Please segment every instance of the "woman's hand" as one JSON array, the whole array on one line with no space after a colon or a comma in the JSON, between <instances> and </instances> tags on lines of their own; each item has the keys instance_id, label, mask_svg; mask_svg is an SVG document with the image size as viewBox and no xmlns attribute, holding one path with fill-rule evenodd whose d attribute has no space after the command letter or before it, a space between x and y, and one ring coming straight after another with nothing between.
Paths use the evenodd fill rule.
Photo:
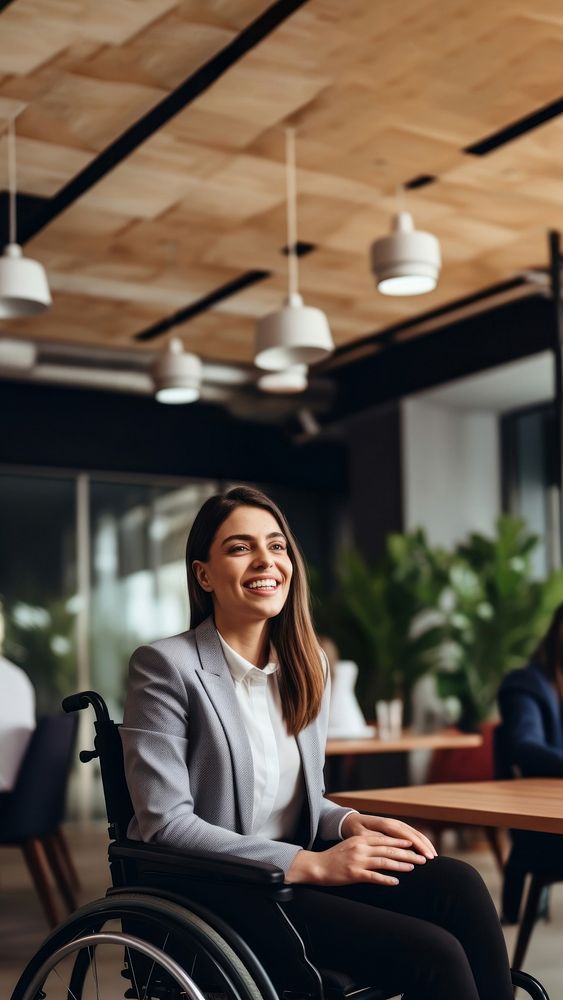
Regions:
<instances>
[{"instance_id":1,"label":"woman's hand","mask_svg":"<svg viewBox=\"0 0 563 1000\"><path fill-rule=\"evenodd\" d=\"M406 823L395 819L354 813L347 816L342 824L341 833L344 839L360 836L372 836L377 832L386 839L393 838L404 847L409 847L427 859L432 859L438 855L430 839Z\"/></svg>"},{"instance_id":2,"label":"woman's hand","mask_svg":"<svg viewBox=\"0 0 563 1000\"><path fill-rule=\"evenodd\" d=\"M322 852L299 851L287 873L286 880L291 883L303 883L326 885L342 885L363 882L385 885L398 885L399 879L384 872L411 872L417 864L425 864L425 858L404 846L409 842L384 835L365 833L360 836L348 836L347 839Z\"/></svg>"}]
</instances>

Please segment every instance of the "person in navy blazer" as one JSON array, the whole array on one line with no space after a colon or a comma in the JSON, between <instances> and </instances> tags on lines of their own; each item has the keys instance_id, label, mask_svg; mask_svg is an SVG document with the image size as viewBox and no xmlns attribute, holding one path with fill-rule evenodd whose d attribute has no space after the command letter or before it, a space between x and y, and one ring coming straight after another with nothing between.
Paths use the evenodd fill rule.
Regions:
<instances>
[{"instance_id":1,"label":"person in navy blazer","mask_svg":"<svg viewBox=\"0 0 563 1000\"><path fill-rule=\"evenodd\" d=\"M563 777L563 603L556 609L549 627L527 665L511 672L503 679L498 696L502 725L498 740L498 755L497 768L500 776L545 777ZM531 871L563 877L563 836L524 831L512 831L513 848L506 867L503 894L503 915L506 922L517 922L525 875Z\"/></svg>"},{"instance_id":2,"label":"person in navy blazer","mask_svg":"<svg viewBox=\"0 0 563 1000\"><path fill-rule=\"evenodd\" d=\"M190 531L186 550L191 630L137 649L132 658L122 734L126 774L135 814L129 836L166 845L267 861L283 869L287 882L293 885L299 918L304 924L313 962L373 982L388 995L403 994L425 1000L512 1000L513 992L505 943L494 905L480 875L465 862L438 856L427 836L404 822L343 809L324 797L323 769L331 679L312 624L305 564L283 513L265 494L247 487L237 487L206 500ZM219 912L244 935L244 912L229 910L228 892L218 900ZM266 966L275 942L268 939L259 955ZM260 928L249 926L249 934L260 935Z\"/></svg>"}]
</instances>

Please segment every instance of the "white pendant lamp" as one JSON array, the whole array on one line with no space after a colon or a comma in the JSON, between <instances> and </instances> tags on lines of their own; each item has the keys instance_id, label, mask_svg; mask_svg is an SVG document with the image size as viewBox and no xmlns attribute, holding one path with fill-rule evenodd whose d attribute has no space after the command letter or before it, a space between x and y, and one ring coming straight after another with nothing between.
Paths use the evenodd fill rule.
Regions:
<instances>
[{"instance_id":1,"label":"white pendant lamp","mask_svg":"<svg viewBox=\"0 0 563 1000\"><path fill-rule=\"evenodd\" d=\"M295 139L294 129L286 129L287 236L288 258L288 298L281 309L267 315L258 321L256 339L255 363L257 367L270 371L279 371L298 364L310 365L327 357L335 349L326 315L319 309L304 305L298 287Z\"/></svg>"},{"instance_id":2,"label":"white pendant lamp","mask_svg":"<svg viewBox=\"0 0 563 1000\"><path fill-rule=\"evenodd\" d=\"M7 143L8 153L9 195L9 241L0 257L0 319L29 317L40 314L51 305L51 298L45 270L38 261L23 256L21 246L17 243L16 228L16 172L15 127L12 118L8 125Z\"/></svg>"},{"instance_id":3,"label":"white pendant lamp","mask_svg":"<svg viewBox=\"0 0 563 1000\"><path fill-rule=\"evenodd\" d=\"M263 391L269 393L283 395L288 394L297 394L304 391L307 387L308 383L307 374L307 365L294 365L283 370L279 371L270 371L260 376L257 382L258 387Z\"/></svg>"},{"instance_id":4,"label":"white pendant lamp","mask_svg":"<svg viewBox=\"0 0 563 1000\"><path fill-rule=\"evenodd\" d=\"M436 237L427 232L415 230L411 213L401 210L394 216L391 234L374 242L371 247L371 268L375 277L378 290L383 294L395 296L408 296L422 294L432 291L436 287L441 265L440 245Z\"/></svg>"},{"instance_id":5,"label":"white pendant lamp","mask_svg":"<svg viewBox=\"0 0 563 1000\"><path fill-rule=\"evenodd\" d=\"M202 373L202 363L198 356L191 353L184 352L183 345L179 338L172 338L154 365L152 371L156 399L161 403L172 404L184 404L194 402L199 398Z\"/></svg>"}]
</instances>

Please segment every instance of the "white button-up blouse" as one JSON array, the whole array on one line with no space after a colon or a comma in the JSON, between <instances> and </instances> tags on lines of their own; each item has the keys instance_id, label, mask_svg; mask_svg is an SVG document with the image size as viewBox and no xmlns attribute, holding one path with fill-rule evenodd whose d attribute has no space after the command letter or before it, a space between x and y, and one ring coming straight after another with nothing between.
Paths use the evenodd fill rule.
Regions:
<instances>
[{"instance_id":1,"label":"white button-up blouse","mask_svg":"<svg viewBox=\"0 0 563 1000\"><path fill-rule=\"evenodd\" d=\"M274 659L261 669L252 664L226 643L222 636L218 634L229 669L234 681L235 691L251 748L254 772L254 791L252 833L276 840L290 839L295 834L304 801L305 791L299 751L295 737L288 735L283 718L277 678L279 666Z\"/></svg>"}]
</instances>

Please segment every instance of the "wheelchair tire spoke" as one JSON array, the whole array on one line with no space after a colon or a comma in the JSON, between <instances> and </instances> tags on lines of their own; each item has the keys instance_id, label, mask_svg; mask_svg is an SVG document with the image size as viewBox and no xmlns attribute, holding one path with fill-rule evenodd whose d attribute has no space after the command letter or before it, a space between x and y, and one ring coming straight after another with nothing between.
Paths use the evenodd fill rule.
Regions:
<instances>
[{"instance_id":1,"label":"wheelchair tire spoke","mask_svg":"<svg viewBox=\"0 0 563 1000\"><path fill-rule=\"evenodd\" d=\"M131 972L133 985L137 995L138 1000L141 1000L139 990L137 984L135 973L134 966L131 960L131 956L130 951L128 947L124 950L126 951L129 968Z\"/></svg>"},{"instance_id":2,"label":"wheelchair tire spoke","mask_svg":"<svg viewBox=\"0 0 563 1000\"><path fill-rule=\"evenodd\" d=\"M97 963L96 952L96 948L88 948L88 952L90 956L90 965L92 969L92 973L94 981L96 992L96 1000L100 1000L99 985Z\"/></svg>"},{"instance_id":3,"label":"wheelchair tire spoke","mask_svg":"<svg viewBox=\"0 0 563 1000\"><path fill-rule=\"evenodd\" d=\"M195 950L193 960L191 968L189 974L191 978L193 978L195 973L195 969L197 961L198 954Z\"/></svg>"},{"instance_id":4,"label":"wheelchair tire spoke","mask_svg":"<svg viewBox=\"0 0 563 1000\"><path fill-rule=\"evenodd\" d=\"M77 998L70 988L65 986L63 979L55 965L53 970L63 985L64 990L65 988L66 996L67 1000L77 1000Z\"/></svg>"},{"instance_id":5,"label":"wheelchair tire spoke","mask_svg":"<svg viewBox=\"0 0 563 1000\"><path fill-rule=\"evenodd\" d=\"M155 966L156 962L153 960L149 973L145 987L142 1000L146 1000L150 983ZM168 932L162 946L162 950L164 953L169 937L169 932Z\"/></svg>"}]
</instances>

